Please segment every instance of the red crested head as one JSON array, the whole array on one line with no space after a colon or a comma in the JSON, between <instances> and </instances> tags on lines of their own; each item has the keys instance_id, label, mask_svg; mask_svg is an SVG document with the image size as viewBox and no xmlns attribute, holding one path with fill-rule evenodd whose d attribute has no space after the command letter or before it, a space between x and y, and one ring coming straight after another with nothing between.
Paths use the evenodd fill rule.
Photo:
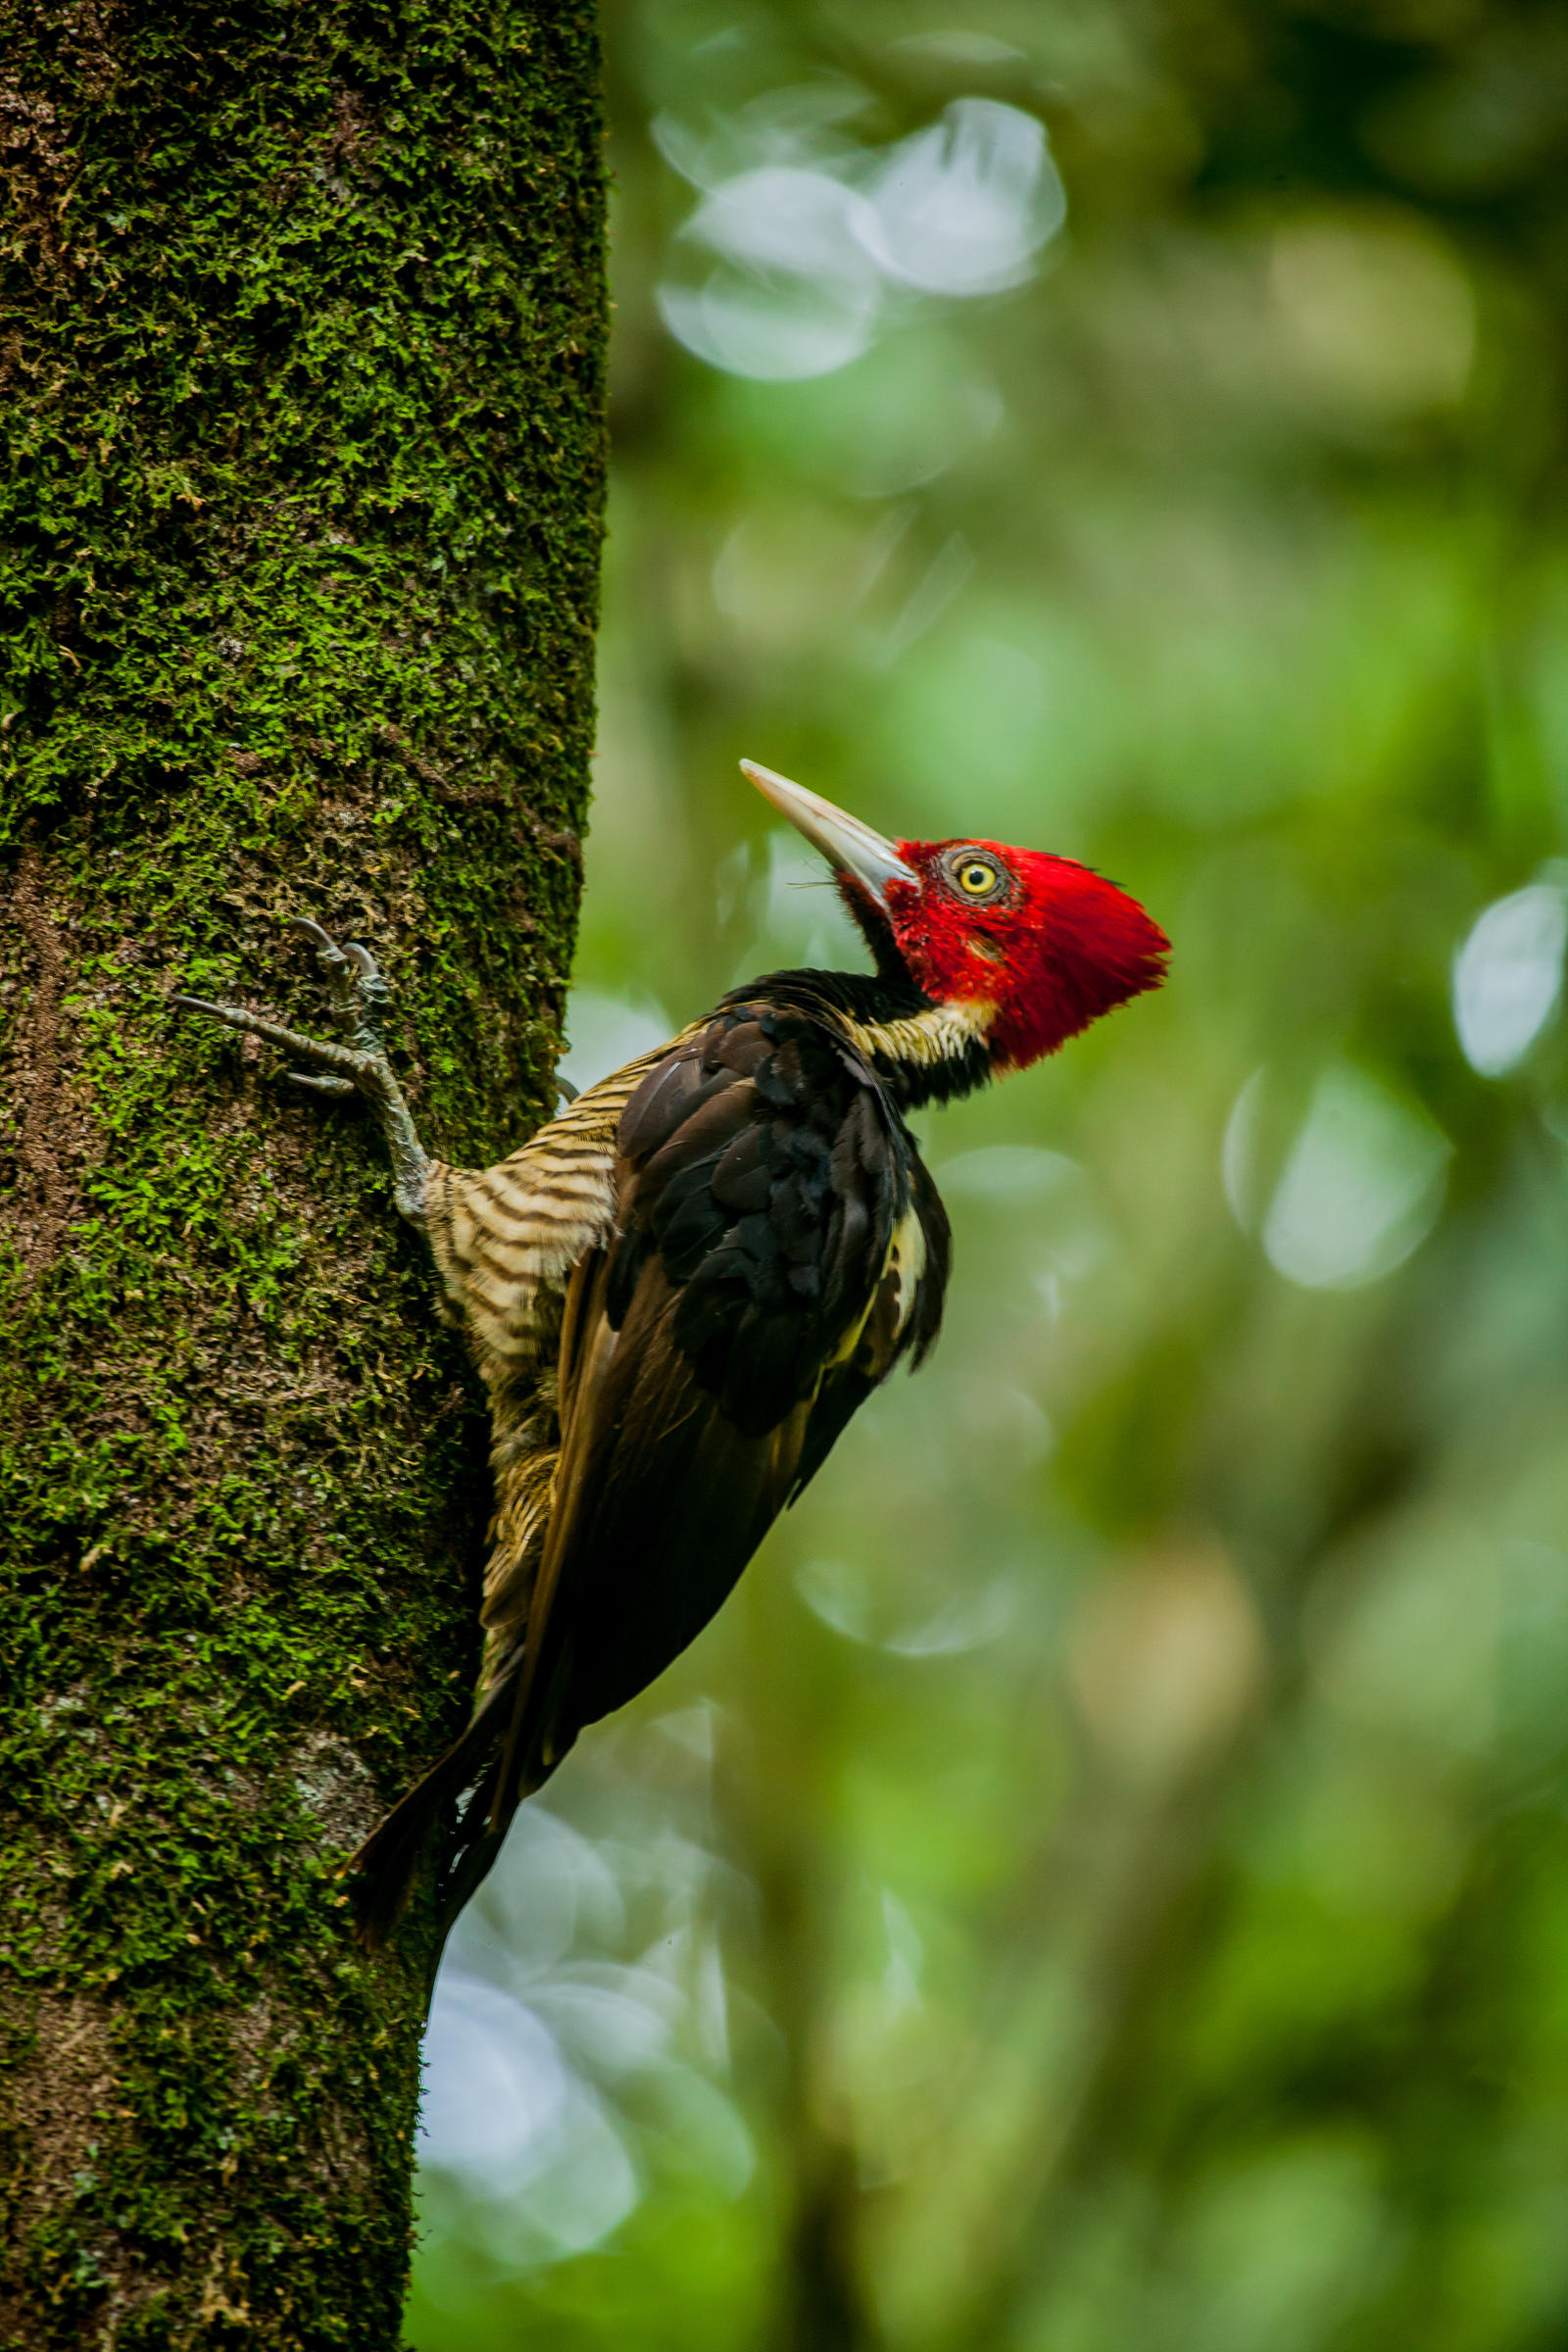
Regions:
<instances>
[{"instance_id":1,"label":"red crested head","mask_svg":"<svg viewBox=\"0 0 1568 2352\"><path fill-rule=\"evenodd\" d=\"M893 843L788 780L743 761L747 775L833 863L841 893L884 973L902 972L935 1004L953 1009L998 1070L1022 1067L1049 1054L1114 1006L1162 984L1170 942L1136 901L1093 870L1066 858L979 840Z\"/></svg>"},{"instance_id":2,"label":"red crested head","mask_svg":"<svg viewBox=\"0 0 1568 2352\"><path fill-rule=\"evenodd\" d=\"M995 1067L1020 1068L1049 1054L1105 1012L1162 982L1169 941L1135 900L1093 870L1069 859L983 841L935 843L900 842L899 855L914 870L918 883L890 882L879 914L891 933L902 963L924 993L938 1003L994 1006L994 1017L983 1033ZM856 880L843 875L839 885L853 910L860 913Z\"/></svg>"}]
</instances>

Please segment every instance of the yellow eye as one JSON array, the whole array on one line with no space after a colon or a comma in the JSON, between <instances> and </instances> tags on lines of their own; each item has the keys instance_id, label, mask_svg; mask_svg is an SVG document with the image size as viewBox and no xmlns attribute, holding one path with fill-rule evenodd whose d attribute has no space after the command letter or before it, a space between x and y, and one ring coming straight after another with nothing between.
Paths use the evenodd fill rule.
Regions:
<instances>
[{"instance_id":1,"label":"yellow eye","mask_svg":"<svg viewBox=\"0 0 1568 2352\"><path fill-rule=\"evenodd\" d=\"M977 858L968 858L959 861L956 869L956 878L960 888L969 895L984 896L995 889L999 879L997 868L985 859Z\"/></svg>"}]
</instances>

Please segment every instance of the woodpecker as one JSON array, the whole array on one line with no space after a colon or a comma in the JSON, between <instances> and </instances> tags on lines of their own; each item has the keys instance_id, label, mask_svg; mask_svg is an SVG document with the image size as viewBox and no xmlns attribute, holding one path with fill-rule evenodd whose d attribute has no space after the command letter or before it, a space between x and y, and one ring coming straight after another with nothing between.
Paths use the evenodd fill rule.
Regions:
<instances>
[{"instance_id":1,"label":"woodpecker","mask_svg":"<svg viewBox=\"0 0 1568 2352\"><path fill-rule=\"evenodd\" d=\"M437 1902L444 1929L490 1869L517 1804L543 1785L582 1731L646 1689L713 1617L775 1518L808 1485L857 1408L906 1355L917 1366L938 1334L950 1262L949 1221L906 1118L1046 1056L1103 1013L1162 982L1169 941L1135 900L1080 862L982 840L890 841L806 788L746 760L742 772L824 858L870 952L875 973L783 970L729 992L709 1014L578 1096L516 1152L486 1170L448 1165L425 1152L387 1056L383 1027L391 994L369 952L302 918L348 1041L321 1043L240 1006L180 996L175 1002L298 1055L311 1066L290 1074L324 1096L368 1098L390 1147L398 1209L421 1231L489 1395L494 1503L481 1605L482 1660L469 1727L346 1864L362 1932L373 1946L391 1931L438 1819L450 1818Z\"/></svg>"}]
</instances>

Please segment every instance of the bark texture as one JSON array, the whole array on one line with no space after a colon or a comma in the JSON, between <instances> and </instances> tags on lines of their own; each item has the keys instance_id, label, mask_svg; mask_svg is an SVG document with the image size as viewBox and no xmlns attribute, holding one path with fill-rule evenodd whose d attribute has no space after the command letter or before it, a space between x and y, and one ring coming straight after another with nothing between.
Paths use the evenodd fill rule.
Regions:
<instances>
[{"instance_id":1,"label":"bark texture","mask_svg":"<svg viewBox=\"0 0 1568 2352\"><path fill-rule=\"evenodd\" d=\"M0 1319L0 2345L391 2348L398 2340L429 1924L416 1910L395 1951L373 1964L354 1947L333 1873L342 1855L465 1720L486 1491L478 1405L415 1239L396 1224L379 1143L366 1118L290 1093L268 1054L169 1010L170 990L247 997L319 1031L325 1015L308 951L282 928L297 911L372 945L402 996L395 1040L426 1140L450 1158L493 1157L546 1110L579 881L601 492L602 192L593 10L572 0L191 0L179 7L13 5L0 13L4 682L2 686Z\"/></svg>"}]
</instances>

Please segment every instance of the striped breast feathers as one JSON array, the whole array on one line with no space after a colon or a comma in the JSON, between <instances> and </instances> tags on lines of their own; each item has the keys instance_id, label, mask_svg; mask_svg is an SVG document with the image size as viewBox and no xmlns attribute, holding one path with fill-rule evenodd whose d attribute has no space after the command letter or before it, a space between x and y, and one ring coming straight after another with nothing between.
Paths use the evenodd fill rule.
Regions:
<instances>
[{"instance_id":1,"label":"striped breast feathers","mask_svg":"<svg viewBox=\"0 0 1568 2352\"><path fill-rule=\"evenodd\" d=\"M466 1321L483 1362L503 1365L528 1359L551 1331L564 1282L587 1250L608 1236L614 1219L614 1136L628 1097L640 1086L645 1070L670 1049L661 1047L587 1090L507 1159L483 1171L434 1165L427 1196L426 1230L449 1295Z\"/></svg>"}]
</instances>

